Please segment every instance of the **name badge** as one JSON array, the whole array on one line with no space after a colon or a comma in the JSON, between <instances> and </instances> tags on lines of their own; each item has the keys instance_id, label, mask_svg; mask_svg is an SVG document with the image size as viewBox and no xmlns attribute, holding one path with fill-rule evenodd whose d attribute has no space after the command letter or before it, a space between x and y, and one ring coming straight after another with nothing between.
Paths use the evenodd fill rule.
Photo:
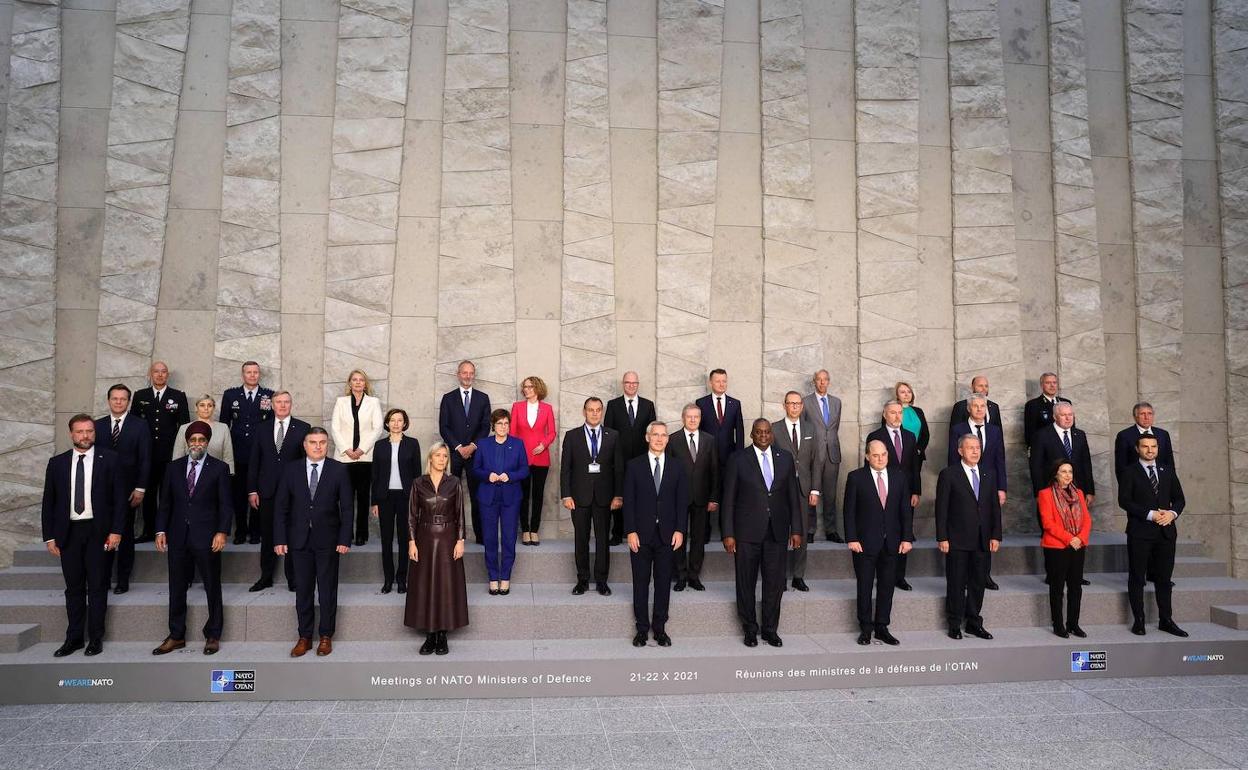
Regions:
<instances>
[{"instance_id":1,"label":"name badge","mask_svg":"<svg viewBox=\"0 0 1248 770\"><path fill-rule=\"evenodd\" d=\"M592 474L596 474L600 473L601 467L599 463L596 462L588 464L588 473Z\"/></svg>"}]
</instances>

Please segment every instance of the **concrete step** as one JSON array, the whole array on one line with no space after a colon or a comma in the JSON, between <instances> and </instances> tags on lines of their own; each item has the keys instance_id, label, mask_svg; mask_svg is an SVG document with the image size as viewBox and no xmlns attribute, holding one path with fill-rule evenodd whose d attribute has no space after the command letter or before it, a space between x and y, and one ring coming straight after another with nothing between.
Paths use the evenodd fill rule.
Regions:
<instances>
[{"instance_id":1,"label":"concrete step","mask_svg":"<svg viewBox=\"0 0 1248 770\"><path fill-rule=\"evenodd\" d=\"M1220 605L1211 607L1211 620L1215 623L1231 628L1241 630L1248 630L1248 604L1238 604L1236 605Z\"/></svg>"},{"instance_id":2,"label":"concrete step","mask_svg":"<svg viewBox=\"0 0 1248 770\"><path fill-rule=\"evenodd\" d=\"M473 582L468 593L471 625L458 634L463 639L586 639L618 637L632 628L631 584L617 581L612 597L602 597L592 590L584 596L572 596L569 583L514 583L508 597L489 596L484 583ZM242 583L225 586L225 640L286 641L295 634L294 597L283 587L250 594ZM855 583L850 580L810 580L810 593L788 591L784 598L780 632L794 634L845 633L855 631ZM405 597L396 593L384 595L371 585L345 584L340 586L337 638L347 641L386 641L410 638L412 632L401 624ZM669 632L683 636L734 636L739 633L733 582L709 581L705 592L687 591L673 594ZM125 641L160 640L167 632L167 587L162 584L135 583L124 596L109 596L108 639ZM1047 586L1035 575L997 575L1002 590L986 595L984 619L988 628L1049 626ZM49 589L0 590L0 623L39 623L42 642L62 639L66 621L62 591ZM1177 622L1210 622L1212 606L1248 605L1248 582L1221 577L1198 577L1179 580L1174 591ZM918 577L911 579L915 591L895 593L892 627L895 632L944 628L944 578ZM1082 623L1111 625L1128 623L1125 573L1104 573L1091 576L1093 584L1084 589ZM191 591L188 626L194 639L207 614L201 589ZM1145 599L1151 614L1154 603Z\"/></svg>"},{"instance_id":3,"label":"concrete step","mask_svg":"<svg viewBox=\"0 0 1248 770\"><path fill-rule=\"evenodd\" d=\"M18 623L12 624L0 623L0 653L16 653L40 642L40 628L38 624L28 623Z\"/></svg>"},{"instance_id":4,"label":"concrete step","mask_svg":"<svg viewBox=\"0 0 1248 770\"><path fill-rule=\"evenodd\" d=\"M548 540L536 548L519 545L511 579L519 583L571 583L576 580L572 542ZM1043 550L1034 537L1005 541L993 560L993 576L1043 574ZM809 547L807 579L853 579L852 558L845 545L818 541ZM1128 566L1124 535L1114 533L1094 534L1088 547L1085 572L1125 572ZM340 583L381 584L382 576L380 544L375 541L353 549L340 563ZM252 584L259 576L259 545L229 545L223 555L223 582ZM1205 558L1202 545L1195 541L1180 542L1176 567L1182 562L1185 576L1221 576L1227 574L1224 564ZM164 582L167 578L167 557L148 543L137 546L133 582ZM943 576L943 559L933 540L918 541L909 558L908 576ZM733 559L713 540L707 547L702 580L733 580ZM14 568L41 567L59 569L58 561L41 546L26 546L14 552ZM611 549L609 580L618 583L628 582L631 576L627 548L622 545ZM486 581L483 548L469 543L464 559L469 582ZM40 580L31 573L18 573L12 577L0 578L0 588L28 587L22 580Z\"/></svg>"}]
</instances>

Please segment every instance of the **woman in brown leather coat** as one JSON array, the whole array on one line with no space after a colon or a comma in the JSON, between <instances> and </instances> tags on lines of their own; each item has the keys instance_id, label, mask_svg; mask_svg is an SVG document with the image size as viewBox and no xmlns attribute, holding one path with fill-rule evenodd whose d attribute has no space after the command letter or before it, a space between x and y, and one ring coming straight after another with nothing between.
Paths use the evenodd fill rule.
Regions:
<instances>
[{"instance_id":1,"label":"woman in brown leather coat","mask_svg":"<svg viewBox=\"0 0 1248 770\"><path fill-rule=\"evenodd\" d=\"M409 589L407 593L404 624L427 632L426 640L419 651L421 655L448 653L447 631L468 625L465 573L462 558L464 551L464 492L459 479L449 473L449 448L442 442L435 442L427 456L426 473L413 482L409 504L409 522L410 528L409 559L413 563L408 571Z\"/></svg>"}]
</instances>

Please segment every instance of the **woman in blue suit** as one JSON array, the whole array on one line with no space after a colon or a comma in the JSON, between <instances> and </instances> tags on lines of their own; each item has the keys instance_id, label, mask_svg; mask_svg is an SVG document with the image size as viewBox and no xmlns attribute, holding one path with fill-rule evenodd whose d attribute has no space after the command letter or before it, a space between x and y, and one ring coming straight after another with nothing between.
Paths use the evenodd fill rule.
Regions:
<instances>
[{"instance_id":1,"label":"woman in blue suit","mask_svg":"<svg viewBox=\"0 0 1248 770\"><path fill-rule=\"evenodd\" d=\"M474 472L479 480L478 501L481 507L481 520L484 531L483 542L491 595L509 595L510 574L514 561L522 493L521 480L528 476L529 470L525 446L522 440L509 435L510 415L506 409L495 409L491 415L492 440L487 439L480 442L474 458Z\"/></svg>"}]
</instances>

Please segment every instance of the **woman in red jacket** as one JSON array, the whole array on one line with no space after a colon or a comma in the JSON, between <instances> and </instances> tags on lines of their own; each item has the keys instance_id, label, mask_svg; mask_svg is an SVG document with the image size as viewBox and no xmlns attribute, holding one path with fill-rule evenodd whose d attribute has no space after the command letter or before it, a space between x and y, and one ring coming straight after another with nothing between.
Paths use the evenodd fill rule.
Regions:
<instances>
[{"instance_id":1,"label":"woman in red jacket","mask_svg":"<svg viewBox=\"0 0 1248 770\"><path fill-rule=\"evenodd\" d=\"M528 477L521 481L522 495L519 524L523 544L535 546L540 544L539 532L546 479L551 465L550 448L557 438L553 408L544 401L548 393L545 383L538 376L529 376L522 381L521 388L524 399L512 404L510 423L510 434L524 441L530 470Z\"/></svg>"},{"instance_id":2,"label":"woman in red jacket","mask_svg":"<svg viewBox=\"0 0 1248 770\"><path fill-rule=\"evenodd\" d=\"M1091 517L1083 492L1075 486L1073 466L1068 460L1060 460L1054 464L1050 476L1050 485L1039 492L1037 498L1042 528L1042 542L1049 593L1051 615L1054 633L1065 639L1072 635L1082 638L1087 634L1078 626L1082 589L1082 581L1086 547L1091 529ZM1063 587L1066 592L1066 619L1063 623L1062 602Z\"/></svg>"}]
</instances>

